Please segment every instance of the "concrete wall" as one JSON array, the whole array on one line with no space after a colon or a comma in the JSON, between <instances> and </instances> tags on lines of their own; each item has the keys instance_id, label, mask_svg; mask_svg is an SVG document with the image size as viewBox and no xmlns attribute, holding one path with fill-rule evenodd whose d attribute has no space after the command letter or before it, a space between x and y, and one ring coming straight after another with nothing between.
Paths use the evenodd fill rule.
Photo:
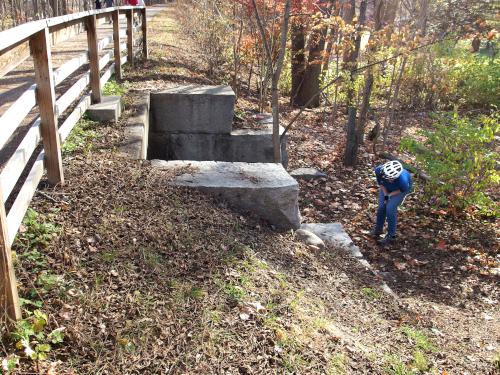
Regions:
<instances>
[{"instance_id":1,"label":"concrete wall","mask_svg":"<svg viewBox=\"0 0 500 375\"><path fill-rule=\"evenodd\" d=\"M219 161L261 163L274 163L272 139L272 125L265 125L265 129L259 130L242 129L233 131L229 134L182 134L150 133L148 159L174 160ZM285 140L282 147L283 164L286 166L288 159Z\"/></svg>"},{"instance_id":2,"label":"concrete wall","mask_svg":"<svg viewBox=\"0 0 500 375\"><path fill-rule=\"evenodd\" d=\"M149 135L149 127L150 97L149 92L146 92L139 100L135 101L131 109L133 111L133 115L126 120L124 138L119 147L119 152L129 158L143 160L147 159L147 155Z\"/></svg>"},{"instance_id":3,"label":"concrete wall","mask_svg":"<svg viewBox=\"0 0 500 375\"><path fill-rule=\"evenodd\" d=\"M157 133L190 133L213 134L230 134L231 130L234 112L235 95L232 89L228 86L210 86L189 85L176 87L159 92L151 94L151 131Z\"/></svg>"}]
</instances>

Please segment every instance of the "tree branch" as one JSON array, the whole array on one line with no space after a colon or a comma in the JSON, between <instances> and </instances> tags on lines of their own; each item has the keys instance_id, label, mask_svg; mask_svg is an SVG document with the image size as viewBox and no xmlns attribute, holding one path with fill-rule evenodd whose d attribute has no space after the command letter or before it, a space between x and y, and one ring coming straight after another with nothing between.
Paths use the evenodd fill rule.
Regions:
<instances>
[{"instance_id":1,"label":"tree branch","mask_svg":"<svg viewBox=\"0 0 500 375\"><path fill-rule=\"evenodd\" d=\"M329 82L313 95L309 98L305 105L300 107L300 111L295 115L285 128L285 129L281 136L281 142L283 142L285 136L291 127L304 111L311 102L319 95L323 92L328 88L343 78L339 75L333 79ZM371 67L381 64L399 57L405 54L405 52L399 52L395 54L384 59L378 60L355 69L351 70L351 74L355 74L365 70ZM438 39L413 48L407 51L412 52L435 44L447 40L452 40L455 38L449 38L443 37Z\"/></svg>"}]
</instances>

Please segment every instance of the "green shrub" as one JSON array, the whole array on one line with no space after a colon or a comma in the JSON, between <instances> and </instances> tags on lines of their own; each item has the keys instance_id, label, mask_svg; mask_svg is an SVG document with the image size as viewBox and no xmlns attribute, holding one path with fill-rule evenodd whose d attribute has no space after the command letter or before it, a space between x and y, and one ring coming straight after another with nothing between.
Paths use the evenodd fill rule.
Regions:
<instances>
[{"instance_id":1,"label":"green shrub","mask_svg":"<svg viewBox=\"0 0 500 375\"><path fill-rule=\"evenodd\" d=\"M490 58L485 56L468 53L467 56L457 61L454 69L451 74L451 78L457 82L457 91L459 95L459 101L462 106L471 107L469 106L478 107L500 106L500 58Z\"/></svg>"},{"instance_id":2,"label":"green shrub","mask_svg":"<svg viewBox=\"0 0 500 375\"><path fill-rule=\"evenodd\" d=\"M122 96L128 92L128 84L126 81L123 85L119 83L113 78L106 83L103 88L103 95L106 96Z\"/></svg>"},{"instance_id":3,"label":"green shrub","mask_svg":"<svg viewBox=\"0 0 500 375\"><path fill-rule=\"evenodd\" d=\"M417 163L428 173L430 179L425 186L425 193L435 205L447 207L455 214L476 207L481 214L498 216L499 212L498 203L494 202L485 192L500 182L500 175L495 168L499 155L494 150L494 139L500 128L499 122L500 116L498 111L488 116L482 115L475 118L461 117L457 113L435 115L434 130L421 130L420 135L425 137L425 141L421 142L413 138L403 138L401 145L403 149L415 155Z\"/></svg>"}]
</instances>

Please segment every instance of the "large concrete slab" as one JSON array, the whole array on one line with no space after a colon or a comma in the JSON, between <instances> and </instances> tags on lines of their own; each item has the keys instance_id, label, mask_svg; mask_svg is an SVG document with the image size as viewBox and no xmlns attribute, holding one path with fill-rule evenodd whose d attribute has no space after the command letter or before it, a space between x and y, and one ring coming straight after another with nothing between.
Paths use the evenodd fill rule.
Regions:
<instances>
[{"instance_id":1,"label":"large concrete slab","mask_svg":"<svg viewBox=\"0 0 500 375\"><path fill-rule=\"evenodd\" d=\"M234 112L235 95L230 86L210 86L186 85L184 86L179 86L151 94L151 108L152 132L159 133L204 133L229 134L231 131Z\"/></svg>"},{"instance_id":2,"label":"large concrete slab","mask_svg":"<svg viewBox=\"0 0 500 375\"><path fill-rule=\"evenodd\" d=\"M175 161L153 160L152 166L164 170L180 170L183 174L177 175L171 183L180 186L194 188L211 194L220 198L239 211L250 212L267 221L279 229L298 229L300 225L300 215L298 207L299 184L286 171L280 164L264 163L238 163L207 161Z\"/></svg>"},{"instance_id":3,"label":"large concrete slab","mask_svg":"<svg viewBox=\"0 0 500 375\"><path fill-rule=\"evenodd\" d=\"M105 121L117 122L121 115L122 109L121 96L103 96L101 99L101 103L94 104L89 107L87 111L88 115L92 120L100 122Z\"/></svg>"},{"instance_id":4,"label":"large concrete slab","mask_svg":"<svg viewBox=\"0 0 500 375\"><path fill-rule=\"evenodd\" d=\"M216 161L261 163L273 163L274 159L272 139L272 125L266 125L262 130L246 129L233 130L230 134L182 134L150 133L148 155L148 159L177 160ZM282 145L282 150L283 164L286 168L287 160L286 138ZM285 130L281 128L281 133Z\"/></svg>"}]
</instances>

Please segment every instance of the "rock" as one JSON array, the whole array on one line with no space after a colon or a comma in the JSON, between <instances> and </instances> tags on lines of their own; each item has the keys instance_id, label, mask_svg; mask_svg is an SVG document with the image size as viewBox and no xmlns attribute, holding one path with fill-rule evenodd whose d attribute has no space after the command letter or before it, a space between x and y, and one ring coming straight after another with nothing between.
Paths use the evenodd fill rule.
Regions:
<instances>
[{"instance_id":1,"label":"rock","mask_svg":"<svg viewBox=\"0 0 500 375\"><path fill-rule=\"evenodd\" d=\"M152 160L152 166L164 170L180 170L182 174L178 175L169 183L179 186L188 187L203 191L220 198L237 210L250 212L267 221L279 229L298 229L300 225L300 215L298 207L298 197L299 187L297 181L292 178L280 164L272 163L239 163L207 161L174 161Z\"/></svg>"},{"instance_id":2,"label":"rock","mask_svg":"<svg viewBox=\"0 0 500 375\"><path fill-rule=\"evenodd\" d=\"M290 172L291 176L298 179L309 180L328 177L328 176L324 173L314 168L299 168Z\"/></svg>"},{"instance_id":3,"label":"rock","mask_svg":"<svg viewBox=\"0 0 500 375\"><path fill-rule=\"evenodd\" d=\"M305 223L301 225L301 229L309 231L313 233L323 240L325 244L333 246L344 250L349 252L353 256L357 258L362 258L363 256L359 249L353 242L349 236L345 231L341 223Z\"/></svg>"},{"instance_id":4,"label":"rock","mask_svg":"<svg viewBox=\"0 0 500 375\"><path fill-rule=\"evenodd\" d=\"M308 245L314 246L318 248L324 248L325 246L324 241L316 235L313 233L307 230L303 229L297 229L299 230L295 231L295 236L302 242Z\"/></svg>"}]
</instances>

